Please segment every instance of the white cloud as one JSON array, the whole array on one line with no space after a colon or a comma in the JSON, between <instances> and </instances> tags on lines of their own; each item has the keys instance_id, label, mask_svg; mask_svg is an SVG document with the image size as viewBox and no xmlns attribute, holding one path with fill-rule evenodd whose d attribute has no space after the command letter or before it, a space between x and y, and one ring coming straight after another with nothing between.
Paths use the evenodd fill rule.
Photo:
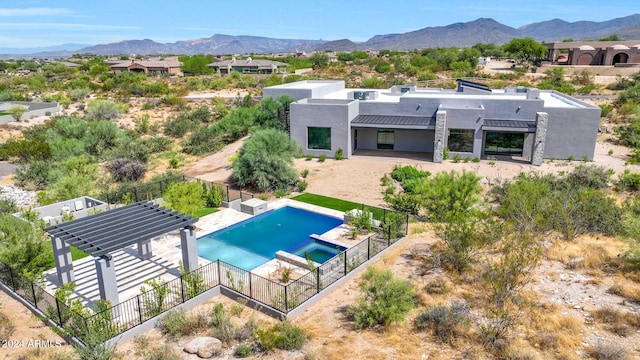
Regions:
<instances>
[{"instance_id":1,"label":"white cloud","mask_svg":"<svg viewBox=\"0 0 640 360\"><path fill-rule=\"evenodd\" d=\"M39 22L35 23L0 23L0 29L15 30L51 29L52 30L84 30L88 31L95 30L133 30L140 29L140 27L134 26L103 25L72 23L42 23Z\"/></svg>"},{"instance_id":2,"label":"white cloud","mask_svg":"<svg viewBox=\"0 0 640 360\"><path fill-rule=\"evenodd\" d=\"M36 16L42 16L65 15L72 14L72 11L64 8L45 8L35 7L33 8L0 8L0 17L13 17Z\"/></svg>"}]
</instances>

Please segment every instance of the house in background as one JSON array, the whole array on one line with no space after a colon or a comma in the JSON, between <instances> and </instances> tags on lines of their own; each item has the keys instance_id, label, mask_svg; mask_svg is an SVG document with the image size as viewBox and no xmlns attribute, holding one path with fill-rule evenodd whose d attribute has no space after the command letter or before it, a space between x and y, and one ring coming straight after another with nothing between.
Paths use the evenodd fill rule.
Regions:
<instances>
[{"instance_id":1,"label":"house in background","mask_svg":"<svg viewBox=\"0 0 640 360\"><path fill-rule=\"evenodd\" d=\"M131 72L142 72L148 75L160 75L164 74L173 75L178 75L182 74L181 69L182 63L175 59L166 59L164 60L129 60L116 63L110 66L111 70L116 73Z\"/></svg>"},{"instance_id":2,"label":"house in background","mask_svg":"<svg viewBox=\"0 0 640 360\"><path fill-rule=\"evenodd\" d=\"M595 41L546 43L547 51L546 61L553 63L563 63L567 65L618 66L631 66L636 65L640 66L640 40L631 40L629 41Z\"/></svg>"},{"instance_id":3,"label":"house in background","mask_svg":"<svg viewBox=\"0 0 640 360\"><path fill-rule=\"evenodd\" d=\"M460 80L456 90L418 88L414 85L404 86L397 85L387 89L347 89L343 80L315 80L290 83L263 88L263 97L276 97L287 95L298 100L290 105L290 136L299 143L306 155L332 157L339 148L347 158L361 150L365 153L397 151L429 154L435 162L442 162L446 152L451 156L457 155L463 158L482 158L488 155L503 155L528 159L534 165L540 165L544 158L569 159L593 159L601 111L599 107L588 104L561 93L521 87L496 90L481 84Z\"/></svg>"},{"instance_id":4,"label":"house in background","mask_svg":"<svg viewBox=\"0 0 640 360\"><path fill-rule=\"evenodd\" d=\"M209 67L213 68L214 72L221 74L230 74L233 72L248 74L265 74L284 73L288 64L281 62L266 60L253 60L250 56L242 60L237 60L234 56L231 60L227 60L215 62L208 65Z\"/></svg>"}]
</instances>

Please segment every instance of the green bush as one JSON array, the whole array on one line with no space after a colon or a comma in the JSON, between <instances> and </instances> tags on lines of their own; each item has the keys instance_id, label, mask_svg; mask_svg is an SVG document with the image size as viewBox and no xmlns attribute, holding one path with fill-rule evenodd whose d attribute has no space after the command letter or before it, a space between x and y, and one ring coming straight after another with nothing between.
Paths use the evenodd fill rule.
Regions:
<instances>
[{"instance_id":1,"label":"green bush","mask_svg":"<svg viewBox=\"0 0 640 360\"><path fill-rule=\"evenodd\" d=\"M308 169L304 169L301 173L302 178L306 178L308 176L309 172L309 170Z\"/></svg>"},{"instance_id":2,"label":"green bush","mask_svg":"<svg viewBox=\"0 0 640 360\"><path fill-rule=\"evenodd\" d=\"M431 174L427 171L423 171L419 170L412 166L404 166L400 167L396 165L391 173L391 178L403 184L404 184L411 180L421 179L428 178Z\"/></svg>"},{"instance_id":3,"label":"green bush","mask_svg":"<svg viewBox=\"0 0 640 360\"><path fill-rule=\"evenodd\" d=\"M237 337L238 333L238 329L232 324L231 319L227 312L222 304L218 303L213 308L210 316L211 320L211 325L213 329L214 336L224 343L228 344Z\"/></svg>"},{"instance_id":4,"label":"green bush","mask_svg":"<svg viewBox=\"0 0 640 360\"><path fill-rule=\"evenodd\" d=\"M298 181L295 186L297 191L300 192L304 192L308 186L308 183L305 181Z\"/></svg>"},{"instance_id":5,"label":"green bush","mask_svg":"<svg viewBox=\"0 0 640 360\"><path fill-rule=\"evenodd\" d=\"M313 159L313 155L306 155L305 158L306 161L311 161Z\"/></svg>"},{"instance_id":6,"label":"green bush","mask_svg":"<svg viewBox=\"0 0 640 360\"><path fill-rule=\"evenodd\" d=\"M343 154L343 150L342 148L338 148L336 151L334 156L335 160L343 160L345 158Z\"/></svg>"},{"instance_id":7,"label":"green bush","mask_svg":"<svg viewBox=\"0 0 640 360\"><path fill-rule=\"evenodd\" d=\"M412 285L406 280L395 278L390 270L379 270L370 266L363 275L360 287L362 295L355 304L348 308L347 313L354 321L354 327L357 329L380 326L387 327L395 323L404 321L405 316L410 310L414 308L417 302L417 295Z\"/></svg>"},{"instance_id":8,"label":"green bush","mask_svg":"<svg viewBox=\"0 0 640 360\"><path fill-rule=\"evenodd\" d=\"M631 172L629 169L625 169L623 173L619 175L618 180L616 184L616 189L619 191L636 191L640 190L640 173L635 172Z\"/></svg>"},{"instance_id":9,"label":"green bush","mask_svg":"<svg viewBox=\"0 0 640 360\"><path fill-rule=\"evenodd\" d=\"M105 100L94 100L89 102L85 118L89 120L114 120L120 118L122 114L127 112L129 108L124 105L119 104Z\"/></svg>"},{"instance_id":10,"label":"green bush","mask_svg":"<svg viewBox=\"0 0 640 360\"><path fill-rule=\"evenodd\" d=\"M178 338L182 335L187 335L182 332L183 327L186 322L186 311L181 308L168 311L162 318L158 320L158 326L163 333L174 340Z\"/></svg>"},{"instance_id":11,"label":"green bush","mask_svg":"<svg viewBox=\"0 0 640 360\"><path fill-rule=\"evenodd\" d=\"M302 346L306 340L306 336L300 328L295 326L288 321L284 321L274 325L267 329L261 329L257 330L258 345L265 351L270 351L274 349L289 350L298 350L302 348Z\"/></svg>"},{"instance_id":12,"label":"green bush","mask_svg":"<svg viewBox=\"0 0 640 360\"><path fill-rule=\"evenodd\" d=\"M234 352L236 356L241 358L245 358L249 357L253 355L253 347L249 345L245 344L238 344Z\"/></svg>"},{"instance_id":13,"label":"green bush","mask_svg":"<svg viewBox=\"0 0 640 360\"><path fill-rule=\"evenodd\" d=\"M164 192L163 195L164 200L167 201L169 208L188 215L192 215L204 206L202 186L196 182L182 182L180 183L173 183L168 186Z\"/></svg>"},{"instance_id":14,"label":"green bush","mask_svg":"<svg viewBox=\"0 0 640 360\"><path fill-rule=\"evenodd\" d=\"M325 161L327 157L325 157L327 156L323 154L319 156L318 157L318 162L322 163L323 162Z\"/></svg>"}]
</instances>

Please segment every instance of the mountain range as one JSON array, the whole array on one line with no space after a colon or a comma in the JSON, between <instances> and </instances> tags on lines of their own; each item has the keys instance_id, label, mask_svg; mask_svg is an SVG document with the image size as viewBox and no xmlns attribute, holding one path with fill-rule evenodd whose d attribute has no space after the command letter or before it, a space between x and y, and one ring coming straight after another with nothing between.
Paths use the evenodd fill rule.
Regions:
<instances>
[{"instance_id":1,"label":"mountain range","mask_svg":"<svg viewBox=\"0 0 640 360\"><path fill-rule=\"evenodd\" d=\"M500 23L490 18L481 18L469 22L452 24L445 26L429 27L404 33L377 35L364 42L354 42L348 39L330 41L295 39L281 39L253 36L237 36L217 34L207 38L179 41L172 43L160 43L149 39L139 40L130 40L114 43L83 47L77 44L62 45L54 48L36 49L29 55L33 57L67 57L74 53L86 53L100 55L111 55L124 54L131 55L200 54L261 54L321 50L347 51L360 50L403 50L438 47L467 47L479 43L503 44L514 38L529 37L542 42L558 42L566 39L581 40L596 39L615 34L624 40L640 39L640 13L628 16L600 22L586 21L569 22L557 19L534 23L515 28ZM23 58L26 48L16 53L16 49L0 49L0 54L21 54Z\"/></svg>"}]
</instances>

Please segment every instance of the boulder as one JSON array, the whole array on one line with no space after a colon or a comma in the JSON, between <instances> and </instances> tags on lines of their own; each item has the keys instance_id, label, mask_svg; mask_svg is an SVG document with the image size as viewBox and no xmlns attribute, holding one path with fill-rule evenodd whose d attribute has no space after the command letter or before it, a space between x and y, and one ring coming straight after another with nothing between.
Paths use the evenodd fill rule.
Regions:
<instances>
[{"instance_id":1,"label":"boulder","mask_svg":"<svg viewBox=\"0 0 640 360\"><path fill-rule=\"evenodd\" d=\"M198 357L207 359L212 357L220 353L222 349L222 342L216 338L210 337L197 337L192 340L184 347L184 351L190 354L197 354Z\"/></svg>"}]
</instances>

